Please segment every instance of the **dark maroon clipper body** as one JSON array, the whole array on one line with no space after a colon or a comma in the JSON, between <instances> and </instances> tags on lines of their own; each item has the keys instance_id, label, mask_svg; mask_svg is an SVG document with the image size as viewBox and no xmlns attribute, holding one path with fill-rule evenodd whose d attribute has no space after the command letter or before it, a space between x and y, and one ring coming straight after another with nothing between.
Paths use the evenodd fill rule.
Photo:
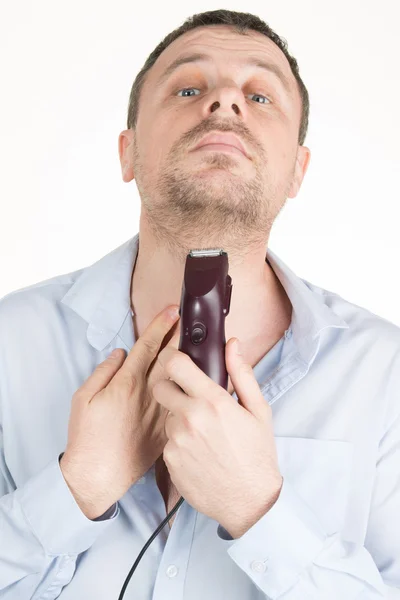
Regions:
<instances>
[{"instance_id":1,"label":"dark maroon clipper body","mask_svg":"<svg viewBox=\"0 0 400 600\"><path fill-rule=\"evenodd\" d=\"M232 288L232 280L228 273L229 266L227 253L220 249L206 249L202 250L191 250L187 256L186 260L180 307L181 327L179 350L188 355L198 367L214 381L226 390L228 386L228 375L225 363L225 319L229 312Z\"/></svg>"}]
</instances>

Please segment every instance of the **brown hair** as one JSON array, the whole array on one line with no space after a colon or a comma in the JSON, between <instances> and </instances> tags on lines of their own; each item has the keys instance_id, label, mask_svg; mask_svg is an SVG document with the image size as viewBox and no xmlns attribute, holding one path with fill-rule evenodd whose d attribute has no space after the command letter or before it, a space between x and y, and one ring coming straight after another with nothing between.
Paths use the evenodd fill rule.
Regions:
<instances>
[{"instance_id":1,"label":"brown hair","mask_svg":"<svg viewBox=\"0 0 400 600\"><path fill-rule=\"evenodd\" d=\"M299 145L303 145L307 133L309 116L309 97L308 92L299 74L299 68L296 59L288 53L287 41L279 36L263 21L258 17L249 13L238 12L222 9L195 14L189 18L179 27L167 35L149 55L144 65L136 77L132 86L129 99L127 123L127 129L135 128L137 122L140 94L145 80L146 74L160 55L172 42L185 33L199 26L220 25L226 25L234 27L236 33L246 35L248 30L253 30L264 34L276 44L285 55L290 65L293 74L297 82L302 102L302 114L299 132Z\"/></svg>"}]
</instances>

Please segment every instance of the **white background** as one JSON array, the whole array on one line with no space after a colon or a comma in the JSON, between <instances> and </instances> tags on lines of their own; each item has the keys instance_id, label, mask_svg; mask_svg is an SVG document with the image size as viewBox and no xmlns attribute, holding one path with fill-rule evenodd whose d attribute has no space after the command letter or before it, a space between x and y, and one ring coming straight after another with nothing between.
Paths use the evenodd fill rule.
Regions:
<instances>
[{"instance_id":1,"label":"white background","mask_svg":"<svg viewBox=\"0 0 400 600\"><path fill-rule=\"evenodd\" d=\"M274 1L219 2L187 1L159 2L72 0L65 2L20 0L3 4L0 25L1 92L0 97L0 256L1 264L0 295L91 264L138 232L140 201L135 182L122 183L117 145L119 132L125 128L129 93L135 76L154 47L191 14L225 7L258 15L289 43L289 50L299 62L301 75L309 91L311 106L309 132L305 142L312 152L310 165L298 197L289 200L273 226L269 246L299 275L400 325L400 252L399 217L400 49L398 30L400 7L398 0Z\"/></svg>"}]
</instances>

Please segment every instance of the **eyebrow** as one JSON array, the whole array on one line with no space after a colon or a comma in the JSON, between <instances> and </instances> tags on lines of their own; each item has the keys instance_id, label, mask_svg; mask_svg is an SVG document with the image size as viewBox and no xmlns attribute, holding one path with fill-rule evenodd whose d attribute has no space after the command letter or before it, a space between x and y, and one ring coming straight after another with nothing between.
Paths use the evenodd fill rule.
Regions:
<instances>
[{"instance_id":1,"label":"eyebrow","mask_svg":"<svg viewBox=\"0 0 400 600\"><path fill-rule=\"evenodd\" d=\"M201 61L208 62L212 62L213 59L209 56L201 53L192 53L194 54L185 55L177 58L168 66L159 78L159 84L162 85L177 68L184 64ZM273 63L267 62L256 57L251 57L247 60L246 65L253 66L264 69L274 74L278 78L288 94L291 95L291 91L290 84L287 78L279 67Z\"/></svg>"}]
</instances>

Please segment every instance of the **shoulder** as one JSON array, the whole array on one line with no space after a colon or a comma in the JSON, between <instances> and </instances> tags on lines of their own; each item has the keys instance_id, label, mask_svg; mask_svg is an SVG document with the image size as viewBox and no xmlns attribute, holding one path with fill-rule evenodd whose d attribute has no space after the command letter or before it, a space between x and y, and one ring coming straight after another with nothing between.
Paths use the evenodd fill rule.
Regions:
<instances>
[{"instance_id":1,"label":"shoulder","mask_svg":"<svg viewBox=\"0 0 400 600\"><path fill-rule=\"evenodd\" d=\"M21 325L22 322L31 324L36 320L44 321L49 318L56 311L62 310L61 300L75 282L84 269L79 270L56 276L10 292L0 298L0 337L3 337L7 331L12 332Z\"/></svg>"},{"instance_id":2,"label":"shoulder","mask_svg":"<svg viewBox=\"0 0 400 600\"><path fill-rule=\"evenodd\" d=\"M395 352L400 351L400 327L394 323L375 313L363 306L358 305L336 293L311 283L309 281L302 279L305 285L314 293L320 296L322 300L328 307L345 321L350 328L343 330L343 336L348 341L352 340L357 341L361 344L370 342L375 344L379 344L386 347L388 352Z\"/></svg>"}]
</instances>

